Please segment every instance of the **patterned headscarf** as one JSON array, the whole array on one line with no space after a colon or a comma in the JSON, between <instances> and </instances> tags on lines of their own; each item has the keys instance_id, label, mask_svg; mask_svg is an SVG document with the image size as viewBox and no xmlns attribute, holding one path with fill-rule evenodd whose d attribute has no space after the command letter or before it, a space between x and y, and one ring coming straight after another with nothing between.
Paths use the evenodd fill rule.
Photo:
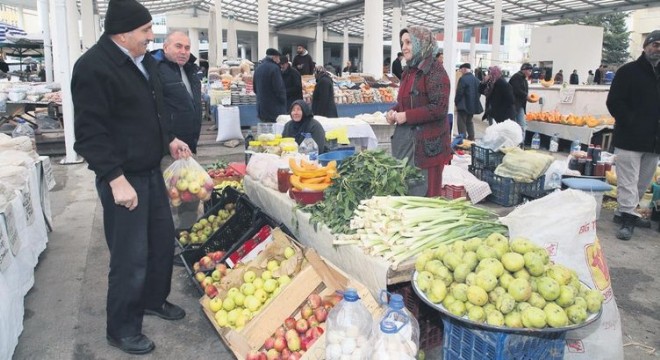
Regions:
<instances>
[{"instance_id":1,"label":"patterned headscarf","mask_svg":"<svg viewBox=\"0 0 660 360\"><path fill-rule=\"evenodd\" d=\"M488 78L487 83L484 93L487 97L492 93L494 86L495 82L502 76L502 72L500 68L497 66L490 66L488 69L489 80Z\"/></svg>"},{"instance_id":2,"label":"patterned headscarf","mask_svg":"<svg viewBox=\"0 0 660 360\"><path fill-rule=\"evenodd\" d=\"M432 32L429 28L421 26L410 26L400 31L400 41L404 33L408 33L411 39L412 47L412 59L406 63L410 67L418 67L421 62L428 57L432 58L434 54L438 52L436 40Z\"/></svg>"}]
</instances>

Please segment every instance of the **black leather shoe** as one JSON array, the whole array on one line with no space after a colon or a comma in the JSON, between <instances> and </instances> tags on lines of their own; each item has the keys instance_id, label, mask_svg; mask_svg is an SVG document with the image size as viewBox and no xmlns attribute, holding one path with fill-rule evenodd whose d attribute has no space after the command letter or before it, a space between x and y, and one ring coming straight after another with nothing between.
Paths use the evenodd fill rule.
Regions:
<instances>
[{"instance_id":1,"label":"black leather shoe","mask_svg":"<svg viewBox=\"0 0 660 360\"><path fill-rule=\"evenodd\" d=\"M139 335L117 339L114 338L109 335L106 336L108 341L109 345L116 347L125 352L131 354L146 354L154 350L155 346L154 342L144 335L140 333Z\"/></svg>"},{"instance_id":2,"label":"black leather shoe","mask_svg":"<svg viewBox=\"0 0 660 360\"><path fill-rule=\"evenodd\" d=\"M641 228L651 228L651 221L647 219L637 216L636 217L634 226ZM623 223L622 218L622 216L618 214L615 214L613 218L613 222L617 224L621 224Z\"/></svg>"},{"instance_id":3,"label":"black leather shoe","mask_svg":"<svg viewBox=\"0 0 660 360\"><path fill-rule=\"evenodd\" d=\"M160 308L154 309L145 309L144 313L147 315L154 315L166 320L177 320L181 319L185 317L185 312L182 308L178 306L165 301L165 302Z\"/></svg>"}]
</instances>

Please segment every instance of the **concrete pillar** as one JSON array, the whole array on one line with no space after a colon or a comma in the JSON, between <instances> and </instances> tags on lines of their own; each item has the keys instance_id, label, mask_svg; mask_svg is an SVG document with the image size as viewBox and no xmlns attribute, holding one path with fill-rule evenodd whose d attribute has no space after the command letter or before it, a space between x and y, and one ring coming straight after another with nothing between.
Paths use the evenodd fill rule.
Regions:
<instances>
[{"instance_id":1,"label":"concrete pillar","mask_svg":"<svg viewBox=\"0 0 660 360\"><path fill-rule=\"evenodd\" d=\"M500 65L500 40L501 34L502 12L502 0L494 0L494 14L492 47L492 53L491 58L494 65Z\"/></svg>"},{"instance_id":2,"label":"concrete pillar","mask_svg":"<svg viewBox=\"0 0 660 360\"><path fill-rule=\"evenodd\" d=\"M100 18L101 19L99 14L94 14L94 23L95 39L99 39L102 34L101 25L100 27L101 22Z\"/></svg>"},{"instance_id":3,"label":"concrete pillar","mask_svg":"<svg viewBox=\"0 0 660 360\"><path fill-rule=\"evenodd\" d=\"M216 48L217 60L216 64L218 65L222 64L224 60L223 45L223 34L224 22L222 16L222 0L214 0L215 10L215 15L216 37Z\"/></svg>"},{"instance_id":4,"label":"concrete pillar","mask_svg":"<svg viewBox=\"0 0 660 360\"><path fill-rule=\"evenodd\" d=\"M313 58L317 65L325 65L323 48L324 46L324 29L322 21L319 19L316 26L316 38L315 42Z\"/></svg>"},{"instance_id":5,"label":"concrete pillar","mask_svg":"<svg viewBox=\"0 0 660 360\"><path fill-rule=\"evenodd\" d=\"M456 76L455 65L458 59L457 53L460 51L456 40L457 36L458 20L458 0L445 0L444 36L443 48L444 60L444 65L450 81L450 92L448 114L455 114L454 107L454 102L456 89ZM453 120L453 124L456 124L456 116L454 115Z\"/></svg>"},{"instance_id":6,"label":"concrete pillar","mask_svg":"<svg viewBox=\"0 0 660 360\"><path fill-rule=\"evenodd\" d=\"M94 10L92 1L81 1L81 12L82 42L82 46L84 52L96 43L96 31L94 23Z\"/></svg>"},{"instance_id":7,"label":"concrete pillar","mask_svg":"<svg viewBox=\"0 0 660 360\"><path fill-rule=\"evenodd\" d=\"M241 59L246 59L246 47L244 45L240 45L240 55Z\"/></svg>"},{"instance_id":8,"label":"concrete pillar","mask_svg":"<svg viewBox=\"0 0 660 360\"><path fill-rule=\"evenodd\" d=\"M402 18L401 9L401 0L395 0L393 9L392 13L391 36L391 47L390 58L393 62L397 57L397 55L401 50L400 42L399 37L399 33L401 29L401 16Z\"/></svg>"},{"instance_id":9,"label":"concrete pillar","mask_svg":"<svg viewBox=\"0 0 660 360\"><path fill-rule=\"evenodd\" d=\"M77 59L81 54L81 41L79 27L79 14L77 8L76 0L66 0L67 19L69 22L70 26L67 26L69 46L69 50L71 62L71 68Z\"/></svg>"},{"instance_id":10,"label":"concrete pillar","mask_svg":"<svg viewBox=\"0 0 660 360\"><path fill-rule=\"evenodd\" d=\"M258 0L258 39L257 43L258 49L258 58L260 59L266 56L266 51L268 47L269 37L268 10L268 6L269 0Z\"/></svg>"},{"instance_id":11,"label":"concrete pillar","mask_svg":"<svg viewBox=\"0 0 660 360\"><path fill-rule=\"evenodd\" d=\"M227 59L236 59L238 56L238 47L236 27L236 23L234 14L232 13L229 17L228 21L227 36Z\"/></svg>"},{"instance_id":12,"label":"concrete pillar","mask_svg":"<svg viewBox=\"0 0 660 360\"><path fill-rule=\"evenodd\" d=\"M189 28L188 31L188 35L190 39L190 43L191 45L190 49L190 53L196 57L198 60L199 58L199 30L196 28Z\"/></svg>"},{"instance_id":13,"label":"concrete pillar","mask_svg":"<svg viewBox=\"0 0 660 360\"><path fill-rule=\"evenodd\" d=\"M265 48L263 51L264 55L260 58L259 55L258 42L256 37L252 37L251 41L250 42L250 48L251 52L250 59L253 63L255 63L262 58L265 57Z\"/></svg>"},{"instance_id":14,"label":"concrete pillar","mask_svg":"<svg viewBox=\"0 0 660 360\"><path fill-rule=\"evenodd\" d=\"M340 64L341 69L343 69L346 65L349 60L349 37L348 26L348 22L346 22L343 31L343 39L342 60L342 64Z\"/></svg>"},{"instance_id":15,"label":"concrete pillar","mask_svg":"<svg viewBox=\"0 0 660 360\"><path fill-rule=\"evenodd\" d=\"M218 52L219 50L217 38L218 32L222 33L220 28L220 32L216 22L215 12L216 14L215 6L210 6L209 11L207 32L208 36L208 61L210 67L214 67L219 65L218 58ZM220 46L220 50L222 49Z\"/></svg>"},{"instance_id":16,"label":"concrete pillar","mask_svg":"<svg viewBox=\"0 0 660 360\"><path fill-rule=\"evenodd\" d=\"M363 72L373 75L377 79L381 79L383 75L383 8L383 0L365 0L364 25L364 53L370 54L363 59Z\"/></svg>"},{"instance_id":17,"label":"concrete pillar","mask_svg":"<svg viewBox=\"0 0 660 360\"><path fill-rule=\"evenodd\" d=\"M53 82L53 57L52 52L51 27L49 22L49 18L50 8L48 0L39 0L37 3L37 8L39 20L40 22L44 40L44 59L46 75L46 82Z\"/></svg>"},{"instance_id":18,"label":"concrete pillar","mask_svg":"<svg viewBox=\"0 0 660 360\"><path fill-rule=\"evenodd\" d=\"M279 50L279 39L277 33L273 32L272 32L270 38L270 47L274 48Z\"/></svg>"},{"instance_id":19,"label":"concrete pillar","mask_svg":"<svg viewBox=\"0 0 660 360\"><path fill-rule=\"evenodd\" d=\"M473 31L470 41L469 60L468 60L471 64L473 69L476 68L477 63L476 58L476 38Z\"/></svg>"}]
</instances>

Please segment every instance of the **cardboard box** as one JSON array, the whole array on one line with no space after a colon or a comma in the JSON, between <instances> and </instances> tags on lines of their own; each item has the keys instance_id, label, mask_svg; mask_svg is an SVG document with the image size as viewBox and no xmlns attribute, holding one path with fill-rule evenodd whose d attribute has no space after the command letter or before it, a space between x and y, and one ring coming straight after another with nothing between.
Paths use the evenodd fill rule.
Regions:
<instances>
[{"instance_id":1,"label":"cardboard box","mask_svg":"<svg viewBox=\"0 0 660 360\"><path fill-rule=\"evenodd\" d=\"M375 319L381 313L382 309L366 287L349 276L324 259L312 249L304 249L304 259L301 270L292 278L292 282L283 288L279 294L275 297L251 320L240 330L219 327L215 320L213 312L208 309L209 297L203 296L200 301L204 312L224 342L232 351L238 359L244 359L250 350L259 350L267 338L273 335L276 329L283 324L284 320L290 316L299 319L301 308L310 294L317 293L323 297L331 294L338 290L349 288L356 288L362 302L370 311ZM325 332L307 351L301 359L307 360L325 359ZM277 228L274 232L275 243L281 243L283 236L288 242L295 243ZM235 272L232 276L242 276L242 272ZM257 263L264 260L254 259ZM226 289L219 295L224 296ZM254 264L250 263L245 270ZM325 323L321 326L325 329Z\"/></svg>"}]
</instances>

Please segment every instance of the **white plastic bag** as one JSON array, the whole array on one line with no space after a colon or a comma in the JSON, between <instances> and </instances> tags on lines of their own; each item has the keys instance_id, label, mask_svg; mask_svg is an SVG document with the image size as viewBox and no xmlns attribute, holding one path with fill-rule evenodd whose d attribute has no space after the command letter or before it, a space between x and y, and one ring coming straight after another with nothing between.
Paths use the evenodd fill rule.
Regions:
<instances>
[{"instance_id":1,"label":"white plastic bag","mask_svg":"<svg viewBox=\"0 0 660 360\"><path fill-rule=\"evenodd\" d=\"M506 147L516 147L523 141L522 134L522 129L519 124L511 120L506 120L500 123L495 123L487 128L486 129L483 138L479 141L477 141L477 145L496 151Z\"/></svg>"},{"instance_id":2,"label":"white plastic bag","mask_svg":"<svg viewBox=\"0 0 660 360\"><path fill-rule=\"evenodd\" d=\"M210 199L213 190L214 182L203 167L196 162L191 156L187 158L176 160L164 171L163 175L168 191L170 202L173 207L177 207L184 202L206 201Z\"/></svg>"},{"instance_id":3,"label":"white plastic bag","mask_svg":"<svg viewBox=\"0 0 660 360\"><path fill-rule=\"evenodd\" d=\"M596 201L593 196L581 191L568 189L564 191L557 191L537 200L521 205L508 215L500 220L509 227L510 238L524 237L548 250L551 261L565 265L575 270L582 281L592 288L600 290L605 298L602 315L599 320L585 327L567 333L564 360L623 359L622 325L611 285L609 272L596 231Z\"/></svg>"},{"instance_id":4,"label":"white plastic bag","mask_svg":"<svg viewBox=\"0 0 660 360\"><path fill-rule=\"evenodd\" d=\"M288 160L281 159L279 156L273 154L259 153L255 153L251 157L246 169L247 174L256 180L261 182L265 186L274 189L278 189L277 169L281 166L288 166Z\"/></svg>"},{"instance_id":5,"label":"white plastic bag","mask_svg":"<svg viewBox=\"0 0 660 360\"><path fill-rule=\"evenodd\" d=\"M217 142L235 139L243 140L241 129L239 108L235 106L231 107L227 107L219 105L217 108L217 119L216 119L218 131L216 139Z\"/></svg>"}]
</instances>

